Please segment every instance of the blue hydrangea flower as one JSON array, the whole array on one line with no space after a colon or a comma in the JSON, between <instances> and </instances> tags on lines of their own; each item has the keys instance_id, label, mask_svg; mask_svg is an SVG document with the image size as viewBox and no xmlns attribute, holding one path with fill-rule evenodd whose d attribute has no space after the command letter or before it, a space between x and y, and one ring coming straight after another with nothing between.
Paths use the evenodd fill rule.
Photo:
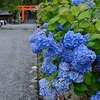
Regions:
<instances>
[{"instance_id":1,"label":"blue hydrangea flower","mask_svg":"<svg viewBox=\"0 0 100 100\"><path fill-rule=\"evenodd\" d=\"M71 67L70 64L69 64L65 62L61 62L59 66L58 77L59 78L65 78L67 82L71 84L72 82L71 78L70 80L69 72L71 68L69 67Z\"/></svg>"},{"instance_id":2,"label":"blue hydrangea flower","mask_svg":"<svg viewBox=\"0 0 100 100\"><path fill-rule=\"evenodd\" d=\"M48 49L47 55L50 57L57 57L61 55L62 51L62 48L58 45L60 44L58 44L54 42L55 43L50 44L49 48Z\"/></svg>"},{"instance_id":3,"label":"blue hydrangea flower","mask_svg":"<svg viewBox=\"0 0 100 100\"><path fill-rule=\"evenodd\" d=\"M84 81L84 75L79 73L78 72L78 77L74 80L72 80L76 83L79 83Z\"/></svg>"},{"instance_id":4,"label":"blue hydrangea flower","mask_svg":"<svg viewBox=\"0 0 100 100\"><path fill-rule=\"evenodd\" d=\"M73 59L73 50L65 50L67 51L63 52L61 62L71 63Z\"/></svg>"},{"instance_id":5,"label":"blue hydrangea flower","mask_svg":"<svg viewBox=\"0 0 100 100\"><path fill-rule=\"evenodd\" d=\"M86 5L90 7L94 5L95 6L96 5L93 1L92 1L85 2Z\"/></svg>"},{"instance_id":6,"label":"blue hydrangea flower","mask_svg":"<svg viewBox=\"0 0 100 100\"><path fill-rule=\"evenodd\" d=\"M58 77L59 78L65 78L68 83L72 84L72 82L74 82L79 83L84 81L84 75L81 74L72 70L71 69L71 65L67 63L63 62L61 62L59 66Z\"/></svg>"},{"instance_id":7,"label":"blue hydrangea flower","mask_svg":"<svg viewBox=\"0 0 100 100\"><path fill-rule=\"evenodd\" d=\"M87 1L85 0L72 0L72 4L73 6L77 6L82 3L85 3Z\"/></svg>"},{"instance_id":8,"label":"blue hydrangea flower","mask_svg":"<svg viewBox=\"0 0 100 100\"><path fill-rule=\"evenodd\" d=\"M62 31L63 28L63 24L61 24L55 29L58 31Z\"/></svg>"},{"instance_id":9,"label":"blue hydrangea flower","mask_svg":"<svg viewBox=\"0 0 100 100\"><path fill-rule=\"evenodd\" d=\"M36 44L32 43L31 45L31 49L33 53L37 54L43 51L42 50L42 49L37 46Z\"/></svg>"},{"instance_id":10,"label":"blue hydrangea flower","mask_svg":"<svg viewBox=\"0 0 100 100\"><path fill-rule=\"evenodd\" d=\"M88 72L92 70L92 64L96 58L96 54L91 50L89 50L85 45L81 45L77 47L74 49L73 57L73 61L71 63L73 71L74 70L83 74Z\"/></svg>"},{"instance_id":11,"label":"blue hydrangea flower","mask_svg":"<svg viewBox=\"0 0 100 100\"><path fill-rule=\"evenodd\" d=\"M48 97L50 99L54 100L55 97L56 99L56 95L57 93L54 89L50 88L50 82L46 82L48 81L44 78L45 79L41 79L39 82L39 84L40 88L39 93L41 96Z\"/></svg>"},{"instance_id":12,"label":"blue hydrangea flower","mask_svg":"<svg viewBox=\"0 0 100 100\"><path fill-rule=\"evenodd\" d=\"M65 78L60 78L58 79L53 82L53 86L54 86L58 94L64 94L68 91L69 87L69 84L71 84L67 82Z\"/></svg>"},{"instance_id":13,"label":"blue hydrangea flower","mask_svg":"<svg viewBox=\"0 0 100 100\"><path fill-rule=\"evenodd\" d=\"M49 47L49 42L47 36L46 38L46 34L40 34L40 36L39 34L35 43L42 49L45 49Z\"/></svg>"},{"instance_id":14,"label":"blue hydrangea flower","mask_svg":"<svg viewBox=\"0 0 100 100\"><path fill-rule=\"evenodd\" d=\"M48 25L48 23L44 23L43 25L43 29L47 29Z\"/></svg>"},{"instance_id":15,"label":"blue hydrangea flower","mask_svg":"<svg viewBox=\"0 0 100 100\"><path fill-rule=\"evenodd\" d=\"M65 34L64 39L63 41L65 46L67 49L73 49L79 45L82 44L84 44L84 39L83 35L82 35L79 33L75 34L73 31L69 31Z\"/></svg>"},{"instance_id":16,"label":"blue hydrangea flower","mask_svg":"<svg viewBox=\"0 0 100 100\"><path fill-rule=\"evenodd\" d=\"M65 62L61 62L59 66L59 70L68 71L70 70L70 64L69 64Z\"/></svg>"},{"instance_id":17,"label":"blue hydrangea flower","mask_svg":"<svg viewBox=\"0 0 100 100\"><path fill-rule=\"evenodd\" d=\"M48 39L50 43L50 44L54 43L54 34L51 32L50 31L48 35Z\"/></svg>"},{"instance_id":18,"label":"blue hydrangea flower","mask_svg":"<svg viewBox=\"0 0 100 100\"><path fill-rule=\"evenodd\" d=\"M37 41L38 34L37 33L32 35L31 35L29 39L29 42L34 43L35 43L36 39Z\"/></svg>"},{"instance_id":19,"label":"blue hydrangea flower","mask_svg":"<svg viewBox=\"0 0 100 100\"><path fill-rule=\"evenodd\" d=\"M98 70L100 73L100 55L98 55L97 60L97 64Z\"/></svg>"},{"instance_id":20,"label":"blue hydrangea flower","mask_svg":"<svg viewBox=\"0 0 100 100\"><path fill-rule=\"evenodd\" d=\"M84 34L84 41L85 45L89 43L90 41L90 34L86 34L85 36Z\"/></svg>"},{"instance_id":21,"label":"blue hydrangea flower","mask_svg":"<svg viewBox=\"0 0 100 100\"><path fill-rule=\"evenodd\" d=\"M40 29L38 30L37 28L36 30L33 34L33 35L30 36L29 41L29 42L34 43L36 42L39 36L43 35L47 36L45 34L46 30L45 29L41 30Z\"/></svg>"},{"instance_id":22,"label":"blue hydrangea flower","mask_svg":"<svg viewBox=\"0 0 100 100\"><path fill-rule=\"evenodd\" d=\"M53 65L50 61L51 59L49 58L45 58L45 59L42 65L42 71L48 75L48 76L52 74L56 71L57 71L57 66Z\"/></svg>"},{"instance_id":23,"label":"blue hydrangea flower","mask_svg":"<svg viewBox=\"0 0 100 100\"><path fill-rule=\"evenodd\" d=\"M90 99L91 100L100 100L100 91L99 91L95 94L97 95L92 95Z\"/></svg>"}]
</instances>

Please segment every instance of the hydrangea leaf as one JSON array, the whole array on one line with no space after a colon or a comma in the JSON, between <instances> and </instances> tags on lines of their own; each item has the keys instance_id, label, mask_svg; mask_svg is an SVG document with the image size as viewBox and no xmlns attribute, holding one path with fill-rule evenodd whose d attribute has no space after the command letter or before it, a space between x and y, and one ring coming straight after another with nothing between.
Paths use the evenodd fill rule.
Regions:
<instances>
[{"instance_id":1,"label":"hydrangea leaf","mask_svg":"<svg viewBox=\"0 0 100 100\"><path fill-rule=\"evenodd\" d=\"M69 10L69 6L65 6L67 7L60 7L59 10L59 15L63 15L67 13Z\"/></svg>"},{"instance_id":2,"label":"hydrangea leaf","mask_svg":"<svg viewBox=\"0 0 100 100\"><path fill-rule=\"evenodd\" d=\"M91 77L92 79L92 73L90 72L86 74L85 73L84 80L87 85L90 85L92 80Z\"/></svg>"},{"instance_id":3,"label":"hydrangea leaf","mask_svg":"<svg viewBox=\"0 0 100 100\"><path fill-rule=\"evenodd\" d=\"M55 23L51 25L50 23L48 26L47 32L49 30L50 31L55 30L59 24L60 23Z\"/></svg>"},{"instance_id":4,"label":"hydrangea leaf","mask_svg":"<svg viewBox=\"0 0 100 100\"><path fill-rule=\"evenodd\" d=\"M87 91L88 89L86 85L82 83L74 83L74 88L79 91Z\"/></svg>"},{"instance_id":5,"label":"hydrangea leaf","mask_svg":"<svg viewBox=\"0 0 100 100\"><path fill-rule=\"evenodd\" d=\"M77 32L83 32L84 30L85 29L79 28L78 28Z\"/></svg>"},{"instance_id":6,"label":"hydrangea leaf","mask_svg":"<svg viewBox=\"0 0 100 100\"><path fill-rule=\"evenodd\" d=\"M96 27L93 25L89 25L89 27L85 28L85 32L88 33L92 33L96 32Z\"/></svg>"},{"instance_id":7,"label":"hydrangea leaf","mask_svg":"<svg viewBox=\"0 0 100 100\"><path fill-rule=\"evenodd\" d=\"M100 47L100 39L96 39L95 44L91 47L94 49L98 49L99 51Z\"/></svg>"},{"instance_id":8,"label":"hydrangea leaf","mask_svg":"<svg viewBox=\"0 0 100 100\"><path fill-rule=\"evenodd\" d=\"M58 72L57 70L55 73L54 73L50 76L46 77L47 81L49 81L49 82L56 78L57 78Z\"/></svg>"},{"instance_id":9,"label":"hydrangea leaf","mask_svg":"<svg viewBox=\"0 0 100 100\"><path fill-rule=\"evenodd\" d=\"M59 2L63 4L68 3L68 1L66 0L62 0Z\"/></svg>"},{"instance_id":10,"label":"hydrangea leaf","mask_svg":"<svg viewBox=\"0 0 100 100\"><path fill-rule=\"evenodd\" d=\"M59 23L64 24L67 22L67 18L65 17L60 17L60 19L58 21Z\"/></svg>"},{"instance_id":11,"label":"hydrangea leaf","mask_svg":"<svg viewBox=\"0 0 100 100\"><path fill-rule=\"evenodd\" d=\"M67 17L68 22L72 22L76 20L75 19L73 15L69 13L66 17Z\"/></svg>"},{"instance_id":12,"label":"hydrangea leaf","mask_svg":"<svg viewBox=\"0 0 100 100\"><path fill-rule=\"evenodd\" d=\"M58 0L53 0L53 4L57 4L58 2Z\"/></svg>"},{"instance_id":13,"label":"hydrangea leaf","mask_svg":"<svg viewBox=\"0 0 100 100\"><path fill-rule=\"evenodd\" d=\"M94 33L96 34L91 34L90 37L91 42L92 41L98 39L100 39L100 34Z\"/></svg>"},{"instance_id":14,"label":"hydrangea leaf","mask_svg":"<svg viewBox=\"0 0 100 100\"><path fill-rule=\"evenodd\" d=\"M60 17L61 16L56 16L50 20L49 23L50 25L55 23Z\"/></svg>"},{"instance_id":15,"label":"hydrangea leaf","mask_svg":"<svg viewBox=\"0 0 100 100\"><path fill-rule=\"evenodd\" d=\"M79 21L80 20L87 18L91 18L91 13L90 15L89 11L85 11L81 13L80 14L78 17Z\"/></svg>"},{"instance_id":16,"label":"hydrangea leaf","mask_svg":"<svg viewBox=\"0 0 100 100\"><path fill-rule=\"evenodd\" d=\"M75 89L74 90L75 94L78 96L83 96L84 95L84 91L79 91Z\"/></svg>"},{"instance_id":17,"label":"hydrangea leaf","mask_svg":"<svg viewBox=\"0 0 100 100\"><path fill-rule=\"evenodd\" d=\"M94 82L98 82L98 75L95 73L93 73L92 78L93 83Z\"/></svg>"},{"instance_id":18,"label":"hydrangea leaf","mask_svg":"<svg viewBox=\"0 0 100 100\"><path fill-rule=\"evenodd\" d=\"M79 23L79 27L81 28L85 28L89 26L90 23L85 21L83 21Z\"/></svg>"},{"instance_id":19,"label":"hydrangea leaf","mask_svg":"<svg viewBox=\"0 0 100 100\"><path fill-rule=\"evenodd\" d=\"M97 30L100 31L100 21L98 21L95 25Z\"/></svg>"},{"instance_id":20,"label":"hydrangea leaf","mask_svg":"<svg viewBox=\"0 0 100 100\"><path fill-rule=\"evenodd\" d=\"M96 42L89 42L87 46L92 47L95 43Z\"/></svg>"},{"instance_id":21,"label":"hydrangea leaf","mask_svg":"<svg viewBox=\"0 0 100 100\"><path fill-rule=\"evenodd\" d=\"M77 15L81 12L80 11L79 7L75 6L72 6L70 10L71 12L74 16L79 16Z\"/></svg>"},{"instance_id":22,"label":"hydrangea leaf","mask_svg":"<svg viewBox=\"0 0 100 100\"><path fill-rule=\"evenodd\" d=\"M100 90L100 83L98 83L92 82L90 86L90 88L94 91Z\"/></svg>"},{"instance_id":23,"label":"hydrangea leaf","mask_svg":"<svg viewBox=\"0 0 100 100\"><path fill-rule=\"evenodd\" d=\"M89 8L88 7L86 4L85 4L80 4L79 7L81 12Z\"/></svg>"}]
</instances>

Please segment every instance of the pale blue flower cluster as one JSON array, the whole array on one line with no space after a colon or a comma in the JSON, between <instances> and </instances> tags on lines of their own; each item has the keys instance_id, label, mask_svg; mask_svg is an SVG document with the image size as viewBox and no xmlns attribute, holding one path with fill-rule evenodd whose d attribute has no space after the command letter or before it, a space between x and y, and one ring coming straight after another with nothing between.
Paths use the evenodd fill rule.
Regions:
<instances>
[{"instance_id":1,"label":"pale blue flower cluster","mask_svg":"<svg viewBox=\"0 0 100 100\"><path fill-rule=\"evenodd\" d=\"M85 4L89 7L93 6L94 5L95 7L96 4L92 1L88 1L90 2L85 2Z\"/></svg>"},{"instance_id":2,"label":"pale blue flower cluster","mask_svg":"<svg viewBox=\"0 0 100 100\"><path fill-rule=\"evenodd\" d=\"M81 33L76 33L76 35L73 31L69 31L65 34L64 39L63 41L65 46L67 49L73 49L79 45L82 44L84 44L84 39L83 35L79 34Z\"/></svg>"},{"instance_id":3,"label":"pale blue flower cluster","mask_svg":"<svg viewBox=\"0 0 100 100\"><path fill-rule=\"evenodd\" d=\"M45 74L46 73L47 76L49 76L55 72L56 70L57 72L57 66L51 63L51 62L50 58L45 58L43 63L42 66L42 70Z\"/></svg>"},{"instance_id":4,"label":"pale blue flower cluster","mask_svg":"<svg viewBox=\"0 0 100 100\"><path fill-rule=\"evenodd\" d=\"M89 7L90 7L96 4L92 1L82 0L72 0L72 4L73 6L77 6L81 4L85 4Z\"/></svg>"},{"instance_id":5,"label":"pale blue flower cluster","mask_svg":"<svg viewBox=\"0 0 100 100\"><path fill-rule=\"evenodd\" d=\"M85 0L72 0L72 4L73 6L77 6L82 3L85 3L87 1Z\"/></svg>"},{"instance_id":6,"label":"pale blue flower cluster","mask_svg":"<svg viewBox=\"0 0 100 100\"><path fill-rule=\"evenodd\" d=\"M71 63L73 59L73 50L67 49L69 50L66 50L63 52L61 62Z\"/></svg>"},{"instance_id":7,"label":"pale blue flower cluster","mask_svg":"<svg viewBox=\"0 0 100 100\"><path fill-rule=\"evenodd\" d=\"M84 75L79 73L80 72L75 71L71 69L71 64L65 63L66 62L61 62L59 66L59 70L58 75L59 78L65 78L65 80L66 80L68 84L72 84L74 82L79 83L84 81Z\"/></svg>"},{"instance_id":8,"label":"pale blue flower cluster","mask_svg":"<svg viewBox=\"0 0 100 100\"><path fill-rule=\"evenodd\" d=\"M90 99L91 100L100 100L100 91L99 91L95 94L97 95L92 95Z\"/></svg>"},{"instance_id":9,"label":"pale blue flower cluster","mask_svg":"<svg viewBox=\"0 0 100 100\"><path fill-rule=\"evenodd\" d=\"M47 29L48 25L48 23L44 23L43 25L43 29Z\"/></svg>"},{"instance_id":10,"label":"pale blue flower cluster","mask_svg":"<svg viewBox=\"0 0 100 100\"><path fill-rule=\"evenodd\" d=\"M64 79L66 78L60 78L58 79L53 81L52 85L53 85L57 92L57 94L65 94L69 89L69 84L71 83L69 83Z\"/></svg>"},{"instance_id":11,"label":"pale blue flower cluster","mask_svg":"<svg viewBox=\"0 0 100 100\"><path fill-rule=\"evenodd\" d=\"M45 78L43 80L42 78L39 82L40 87L40 91L39 94L45 97L47 97L51 99L51 100L55 100L53 99L57 97L56 96L57 93L55 89L50 88L50 84L52 83L48 82Z\"/></svg>"},{"instance_id":12,"label":"pale blue flower cluster","mask_svg":"<svg viewBox=\"0 0 100 100\"><path fill-rule=\"evenodd\" d=\"M96 57L95 53L91 50L89 50L86 46L82 44L83 45L80 45L74 49L73 54L73 59L71 63L72 67L73 70L74 68L74 70L83 74L84 74L92 70L92 64L96 58Z\"/></svg>"}]
</instances>

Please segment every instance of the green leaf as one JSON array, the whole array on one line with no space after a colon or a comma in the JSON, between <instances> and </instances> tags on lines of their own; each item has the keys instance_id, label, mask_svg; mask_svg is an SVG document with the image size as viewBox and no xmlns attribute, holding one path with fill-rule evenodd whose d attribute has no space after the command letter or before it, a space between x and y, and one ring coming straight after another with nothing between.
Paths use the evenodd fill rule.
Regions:
<instances>
[{"instance_id":1,"label":"green leaf","mask_svg":"<svg viewBox=\"0 0 100 100\"><path fill-rule=\"evenodd\" d=\"M86 85L82 83L74 83L74 88L79 91L87 91L88 89Z\"/></svg>"},{"instance_id":2,"label":"green leaf","mask_svg":"<svg viewBox=\"0 0 100 100\"><path fill-rule=\"evenodd\" d=\"M41 73L40 77L41 79L46 77L46 74L45 73Z\"/></svg>"},{"instance_id":3,"label":"green leaf","mask_svg":"<svg viewBox=\"0 0 100 100\"><path fill-rule=\"evenodd\" d=\"M85 32L88 33L92 33L96 32L96 27L93 25L89 25L89 27L85 28Z\"/></svg>"},{"instance_id":4,"label":"green leaf","mask_svg":"<svg viewBox=\"0 0 100 100\"><path fill-rule=\"evenodd\" d=\"M79 91L75 89L74 90L75 94L78 96L83 96L84 95L84 91Z\"/></svg>"},{"instance_id":5,"label":"green leaf","mask_svg":"<svg viewBox=\"0 0 100 100\"><path fill-rule=\"evenodd\" d=\"M98 49L99 51L100 47L100 39L98 40L99 39L95 40L95 44L91 47L94 49Z\"/></svg>"},{"instance_id":6,"label":"green leaf","mask_svg":"<svg viewBox=\"0 0 100 100\"><path fill-rule=\"evenodd\" d=\"M90 40L92 41L98 39L100 39L100 34L95 33L90 35Z\"/></svg>"},{"instance_id":7,"label":"green leaf","mask_svg":"<svg viewBox=\"0 0 100 100\"><path fill-rule=\"evenodd\" d=\"M64 32L60 31L53 36L55 36L55 40L56 42L60 42L63 38L64 36ZM59 64L59 63L58 62L58 64Z\"/></svg>"},{"instance_id":8,"label":"green leaf","mask_svg":"<svg viewBox=\"0 0 100 100\"><path fill-rule=\"evenodd\" d=\"M42 16L42 20L43 22L47 22L48 18L47 16Z\"/></svg>"},{"instance_id":9,"label":"green leaf","mask_svg":"<svg viewBox=\"0 0 100 100\"><path fill-rule=\"evenodd\" d=\"M81 13L80 14L78 17L79 21L80 20L87 18L91 18L91 13L90 15L89 11L85 11Z\"/></svg>"},{"instance_id":10,"label":"green leaf","mask_svg":"<svg viewBox=\"0 0 100 100\"><path fill-rule=\"evenodd\" d=\"M77 15L81 12L80 11L79 7L75 6L72 6L70 10L71 12L74 16L79 16Z\"/></svg>"},{"instance_id":11,"label":"green leaf","mask_svg":"<svg viewBox=\"0 0 100 100\"><path fill-rule=\"evenodd\" d=\"M63 24L67 22L67 18L65 17L59 17L61 18L57 21L62 24Z\"/></svg>"},{"instance_id":12,"label":"green leaf","mask_svg":"<svg viewBox=\"0 0 100 100\"><path fill-rule=\"evenodd\" d=\"M93 73L92 78L93 83L94 82L98 82L99 78L97 74L95 73Z\"/></svg>"},{"instance_id":13,"label":"green leaf","mask_svg":"<svg viewBox=\"0 0 100 100\"><path fill-rule=\"evenodd\" d=\"M38 66L41 66L43 62L38 62Z\"/></svg>"},{"instance_id":14,"label":"green leaf","mask_svg":"<svg viewBox=\"0 0 100 100\"><path fill-rule=\"evenodd\" d=\"M79 7L81 12L89 8L88 7L86 4L85 4L80 4Z\"/></svg>"},{"instance_id":15,"label":"green leaf","mask_svg":"<svg viewBox=\"0 0 100 100\"><path fill-rule=\"evenodd\" d=\"M58 27L59 23L55 23L51 25L49 23L47 30L47 31L51 31L56 29Z\"/></svg>"},{"instance_id":16,"label":"green leaf","mask_svg":"<svg viewBox=\"0 0 100 100\"><path fill-rule=\"evenodd\" d=\"M87 46L89 47L93 47L91 46L95 45L95 42L89 42Z\"/></svg>"},{"instance_id":17,"label":"green leaf","mask_svg":"<svg viewBox=\"0 0 100 100\"><path fill-rule=\"evenodd\" d=\"M79 23L79 27L81 28L85 28L89 26L90 23L85 21L83 21Z\"/></svg>"},{"instance_id":18,"label":"green leaf","mask_svg":"<svg viewBox=\"0 0 100 100\"><path fill-rule=\"evenodd\" d=\"M66 14L69 10L69 6L65 6L67 7L60 7L59 10L59 15L61 15Z\"/></svg>"},{"instance_id":19,"label":"green leaf","mask_svg":"<svg viewBox=\"0 0 100 100\"><path fill-rule=\"evenodd\" d=\"M53 24L58 20L59 20L60 17L58 16L56 16L50 20L49 23L50 25Z\"/></svg>"},{"instance_id":20,"label":"green leaf","mask_svg":"<svg viewBox=\"0 0 100 100\"><path fill-rule=\"evenodd\" d=\"M83 32L84 30L85 29L79 28L78 28L77 32Z\"/></svg>"},{"instance_id":21,"label":"green leaf","mask_svg":"<svg viewBox=\"0 0 100 100\"><path fill-rule=\"evenodd\" d=\"M91 83L92 78L91 80L92 77L92 73L90 72L86 74L85 73L84 80L87 85L90 85Z\"/></svg>"},{"instance_id":22,"label":"green leaf","mask_svg":"<svg viewBox=\"0 0 100 100\"><path fill-rule=\"evenodd\" d=\"M58 0L53 0L53 2L52 0L53 4L57 4L58 2Z\"/></svg>"},{"instance_id":23,"label":"green leaf","mask_svg":"<svg viewBox=\"0 0 100 100\"><path fill-rule=\"evenodd\" d=\"M90 87L93 91L97 91L100 90L100 83L98 83L92 82L90 86Z\"/></svg>"},{"instance_id":24,"label":"green leaf","mask_svg":"<svg viewBox=\"0 0 100 100\"><path fill-rule=\"evenodd\" d=\"M63 4L64 3L68 3L68 1L66 0L62 0L59 2Z\"/></svg>"},{"instance_id":25,"label":"green leaf","mask_svg":"<svg viewBox=\"0 0 100 100\"><path fill-rule=\"evenodd\" d=\"M49 81L49 82L56 78L57 78L58 72L57 71L50 76L46 77L47 81Z\"/></svg>"},{"instance_id":26,"label":"green leaf","mask_svg":"<svg viewBox=\"0 0 100 100\"><path fill-rule=\"evenodd\" d=\"M76 20L75 19L73 15L69 13L66 17L67 17L68 22L72 22Z\"/></svg>"},{"instance_id":27,"label":"green leaf","mask_svg":"<svg viewBox=\"0 0 100 100\"><path fill-rule=\"evenodd\" d=\"M64 30L68 30L70 23L65 23L63 27Z\"/></svg>"},{"instance_id":28,"label":"green leaf","mask_svg":"<svg viewBox=\"0 0 100 100\"><path fill-rule=\"evenodd\" d=\"M100 21L98 21L95 25L97 30L99 30L100 32Z\"/></svg>"}]
</instances>

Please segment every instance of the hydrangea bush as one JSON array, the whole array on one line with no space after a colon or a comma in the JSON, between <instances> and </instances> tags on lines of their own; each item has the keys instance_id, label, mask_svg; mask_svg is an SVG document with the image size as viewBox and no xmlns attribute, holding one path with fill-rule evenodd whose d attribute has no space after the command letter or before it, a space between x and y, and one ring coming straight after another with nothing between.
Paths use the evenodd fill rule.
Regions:
<instances>
[{"instance_id":1,"label":"hydrangea bush","mask_svg":"<svg viewBox=\"0 0 100 100\"><path fill-rule=\"evenodd\" d=\"M70 89L72 85L74 90L75 94L81 97L85 97L83 96L88 93L89 99L92 100L100 100L100 9L98 5L97 7L95 1L89 0L50 0L40 4L40 10L37 15L39 22L42 26L42 28L37 28L34 32L34 34L28 39L31 43L31 48L33 53L38 54L43 53L43 59L41 67L41 78L39 82L40 88L40 95L52 99L50 100L55 100L57 97L57 95L63 95L67 93Z\"/></svg>"}]
</instances>

